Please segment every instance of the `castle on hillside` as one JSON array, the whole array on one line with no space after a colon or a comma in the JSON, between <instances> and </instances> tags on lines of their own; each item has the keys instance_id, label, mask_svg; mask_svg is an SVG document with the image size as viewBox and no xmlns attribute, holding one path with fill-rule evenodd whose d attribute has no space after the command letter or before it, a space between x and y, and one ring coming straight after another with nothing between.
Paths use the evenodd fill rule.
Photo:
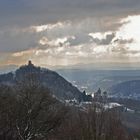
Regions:
<instances>
[{"instance_id":1,"label":"castle on hillside","mask_svg":"<svg viewBox=\"0 0 140 140\"><path fill-rule=\"evenodd\" d=\"M28 61L28 66L34 66L34 63L33 65L31 60Z\"/></svg>"}]
</instances>

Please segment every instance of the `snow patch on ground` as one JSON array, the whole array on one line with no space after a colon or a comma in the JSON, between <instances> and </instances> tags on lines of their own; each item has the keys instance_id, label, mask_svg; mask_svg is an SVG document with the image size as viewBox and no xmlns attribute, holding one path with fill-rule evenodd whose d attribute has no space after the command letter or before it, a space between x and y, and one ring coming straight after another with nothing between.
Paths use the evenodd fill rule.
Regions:
<instances>
[{"instance_id":1,"label":"snow patch on ground","mask_svg":"<svg viewBox=\"0 0 140 140\"><path fill-rule=\"evenodd\" d=\"M107 109L111 109L117 107L119 107L124 106L118 103L114 103L116 102L112 103L114 102L110 103L109 103L104 106L106 110Z\"/></svg>"}]
</instances>

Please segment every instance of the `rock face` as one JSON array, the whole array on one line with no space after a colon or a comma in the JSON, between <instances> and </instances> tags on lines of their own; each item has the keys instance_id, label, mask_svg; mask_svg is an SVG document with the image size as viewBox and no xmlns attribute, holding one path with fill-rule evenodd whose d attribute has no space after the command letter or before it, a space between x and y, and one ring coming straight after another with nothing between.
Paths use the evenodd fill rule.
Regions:
<instances>
[{"instance_id":1,"label":"rock face","mask_svg":"<svg viewBox=\"0 0 140 140\"><path fill-rule=\"evenodd\" d=\"M18 81L22 81L28 77L29 75L34 77L36 79L43 85L49 89L53 95L62 100L70 100L75 98L75 99L79 101L82 100L82 93L75 87L69 82L67 81L61 76L57 73L53 71L47 69L34 66L30 60L28 64L28 65L21 66L21 67L14 72L11 72L6 74L0 75L0 84L13 85Z\"/></svg>"}]
</instances>

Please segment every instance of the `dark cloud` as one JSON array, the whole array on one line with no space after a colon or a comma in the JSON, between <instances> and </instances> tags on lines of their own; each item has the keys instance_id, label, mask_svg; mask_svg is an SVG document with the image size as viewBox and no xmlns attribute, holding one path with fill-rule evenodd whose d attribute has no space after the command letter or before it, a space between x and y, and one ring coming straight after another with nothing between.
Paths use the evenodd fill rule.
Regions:
<instances>
[{"instance_id":1,"label":"dark cloud","mask_svg":"<svg viewBox=\"0 0 140 140\"><path fill-rule=\"evenodd\" d=\"M30 48L36 47L36 45L38 41L40 38L40 34L37 34L32 32L20 31L20 28L18 32L18 29L8 30L9 29L2 31L1 30L0 37L0 52L16 52L26 50Z\"/></svg>"},{"instance_id":2,"label":"dark cloud","mask_svg":"<svg viewBox=\"0 0 140 140\"><path fill-rule=\"evenodd\" d=\"M140 12L140 1L138 0L85 0L35 0L1 0L0 3L0 18L2 19L0 23L0 26L8 25L16 25L20 26L23 25L25 26L33 24L44 24L57 21L78 19L82 18L91 17L104 17L113 16L120 17L132 14L135 14Z\"/></svg>"},{"instance_id":3,"label":"dark cloud","mask_svg":"<svg viewBox=\"0 0 140 140\"><path fill-rule=\"evenodd\" d=\"M100 43L98 44L103 45L107 45L111 44L112 41L115 36L115 33L111 33L113 34L107 34L105 38L105 39L100 40Z\"/></svg>"},{"instance_id":4,"label":"dark cloud","mask_svg":"<svg viewBox=\"0 0 140 140\"><path fill-rule=\"evenodd\" d=\"M74 46L82 44L86 44L92 42L93 40L94 39L90 36L85 34L81 34L77 35L73 38L69 38L66 43L69 43L71 45L69 46Z\"/></svg>"},{"instance_id":5,"label":"dark cloud","mask_svg":"<svg viewBox=\"0 0 140 140\"><path fill-rule=\"evenodd\" d=\"M94 42L98 45L108 45L112 43L112 41L115 37L115 33L109 33L107 34L106 34L104 38L101 39L93 36L93 42Z\"/></svg>"},{"instance_id":6,"label":"dark cloud","mask_svg":"<svg viewBox=\"0 0 140 140\"><path fill-rule=\"evenodd\" d=\"M129 44L134 42L134 39L118 39L118 38L114 40L114 43L123 44L121 45L125 44Z\"/></svg>"},{"instance_id":7,"label":"dark cloud","mask_svg":"<svg viewBox=\"0 0 140 140\"><path fill-rule=\"evenodd\" d=\"M130 44L134 42L134 39L133 38L127 39L123 39L117 38L115 33L114 32L112 33L107 34L106 33L105 38L102 39L96 38L95 39L93 35L93 42L94 42L98 45L109 45L114 43L118 43L116 44L121 45Z\"/></svg>"},{"instance_id":8,"label":"dark cloud","mask_svg":"<svg viewBox=\"0 0 140 140\"><path fill-rule=\"evenodd\" d=\"M76 38L70 38L66 41L68 42L71 43L69 44L73 46L83 44L96 43L98 45L107 45L111 44L113 39L114 39L115 35L115 33L111 33L109 34L108 34L104 37L106 38L101 39L97 38L94 38L88 35L80 34L76 36L74 37ZM126 42L122 42L126 40L122 40L121 43L125 43Z\"/></svg>"}]
</instances>

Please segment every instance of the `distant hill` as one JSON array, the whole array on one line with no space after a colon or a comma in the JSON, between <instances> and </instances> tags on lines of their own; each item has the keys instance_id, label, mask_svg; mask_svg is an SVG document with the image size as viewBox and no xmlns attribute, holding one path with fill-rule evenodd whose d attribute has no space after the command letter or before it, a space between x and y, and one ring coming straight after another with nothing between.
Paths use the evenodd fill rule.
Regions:
<instances>
[{"instance_id":1,"label":"distant hill","mask_svg":"<svg viewBox=\"0 0 140 140\"><path fill-rule=\"evenodd\" d=\"M18 67L15 65L7 65L5 66L0 66L0 74L2 74L7 73L11 71L15 71Z\"/></svg>"},{"instance_id":2,"label":"distant hill","mask_svg":"<svg viewBox=\"0 0 140 140\"><path fill-rule=\"evenodd\" d=\"M83 94L75 87L69 82L66 80L61 76L57 73L48 69L37 67L32 64L30 60L28 65L26 65L22 66L14 72L12 72L5 74L0 75L0 84L13 85L18 81L23 81L29 74L33 74L36 75L37 79L39 79L40 83L45 86L50 90L53 95L62 100L66 100L73 99L81 100Z\"/></svg>"},{"instance_id":3,"label":"distant hill","mask_svg":"<svg viewBox=\"0 0 140 140\"><path fill-rule=\"evenodd\" d=\"M109 92L113 95L115 95L119 97L129 97L127 98L132 97L137 99L140 98L140 80L131 80L133 81L128 81L117 84L113 86L109 89Z\"/></svg>"},{"instance_id":4,"label":"distant hill","mask_svg":"<svg viewBox=\"0 0 140 140\"><path fill-rule=\"evenodd\" d=\"M57 70L58 73L62 75L62 76L70 81L77 87L81 90L81 91L86 90L86 92L91 93L96 92L100 87L103 90L108 91L109 88L117 84L122 83L127 81L140 80L140 70L93 70L71 69L67 70L61 69L62 70Z\"/></svg>"}]
</instances>

